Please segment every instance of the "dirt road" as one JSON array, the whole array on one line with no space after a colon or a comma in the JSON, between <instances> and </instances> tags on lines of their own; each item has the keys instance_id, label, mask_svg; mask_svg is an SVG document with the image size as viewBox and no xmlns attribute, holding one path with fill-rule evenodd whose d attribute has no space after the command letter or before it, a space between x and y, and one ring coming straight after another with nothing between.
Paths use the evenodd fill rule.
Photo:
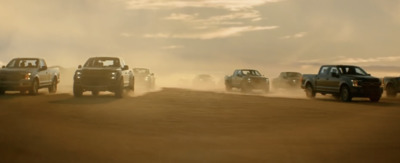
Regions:
<instances>
[{"instance_id":1,"label":"dirt road","mask_svg":"<svg viewBox=\"0 0 400 163\"><path fill-rule=\"evenodd\" d=\"M342 103L329 98L319 98L315 100L288 98L206 92L166 88L160 91L118 99L106 94L97 97L87 96L75 99L70 93L50 95L45 93L37 96L10 94L0 97L0 162L169 162L365 162L400 162L400 99L384 99L379 103L371 103L362 99L349 103Z\"/></svg>"}]
</instances>

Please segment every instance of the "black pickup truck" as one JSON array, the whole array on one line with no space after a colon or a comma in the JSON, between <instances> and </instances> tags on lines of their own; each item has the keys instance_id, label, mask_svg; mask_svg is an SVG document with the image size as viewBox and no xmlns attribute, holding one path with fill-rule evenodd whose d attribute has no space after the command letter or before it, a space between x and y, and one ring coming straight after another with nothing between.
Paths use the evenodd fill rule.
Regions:
<instances>
[{"instance_id":1,"label":"black pickup truck","mask_svg":"<svg viewBox=\"0 0 400 163\"><path fill-rule=\"evenodd\" d=\"M5 94L6 91L20 91L21 95L29 91L29 94L33 95L37 95L39 88L48 88L49 93L56 93L57 89L57 85L60 81L60 73L59 68L53 67L48 67L44 59L38 58L16 58L11 60L8 64L0 69L0 95Z\"/></svg>"},{"instance_id":2,"label":"black pickup truck","mask_svg":"<svg viewBox=\"0 0 400 163\"><path fill-rule=\"evenodd\" d=\"M91 91L93 96L97 96L100 91L107 91L114 92L116 97L122 97L124 90L134 90L134 77L132 72L122 58L112 57L94 57L87 60L83 67L79 65L75 73L74 78L73 93L75 97L80 97L86 91Z\"/></svg>"},{"instance_id":3,"label":"black pickup truck","mask_svg":"<svg viewBox=\"0 0 400 163\"><path fill-rule=\"evenodd\" d=\"M400 77L384 77L383 81L385 90L386 90L386 95L389 97L396 97L398 92L400 92Z\"/></svg>"},{"instance_id":4,"label":"black pickup truck","mask_svg":"<svg viewBox=\"0 0 400 163\"><path fill-rule=\"evenodd\" d=\"M225 86L227 91L229 91L233 88L236 88L241 89L242 92L249 92L254 89L260 89L266 91L264 92L269 92L269 79L263 76L259 71L252 69L239 69L234 71L234 73L230 76L226 76L225 79Z\"/></svg>"},{"instance_id":5,"label":"black pickup truck","mask_svg":"<svg viewBox=\"0 0 400 163\"><path fill-rule=\"evenodd\" d=\"M301 87L305 89L307 97L311 98L315 97L316 93L327 94L331 94L342 101L347 102L351 101L353 97L368 97L371 101L376 102L380 100L383 90L380 79L372 76L364 71L362 68L356 66L346 65L325 65L320 68L318 75L312 75L306 74L302 76L302 83Z\"/></svg>"}]
</instances>

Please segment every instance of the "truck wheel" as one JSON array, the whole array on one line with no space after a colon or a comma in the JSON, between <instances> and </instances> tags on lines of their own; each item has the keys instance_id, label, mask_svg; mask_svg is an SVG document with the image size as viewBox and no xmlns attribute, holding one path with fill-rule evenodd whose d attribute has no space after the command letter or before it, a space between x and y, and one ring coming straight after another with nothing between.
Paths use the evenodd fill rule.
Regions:
<instances>
[{"instance_id":1,"label":"truck wheel","mask_svg":"<svg viewBox=\"0 0 400 163\"><path fill-rule=\"evenodd\" d=\"M73 89L73 93L75 97L81 97L83 95L83 91L81 87L81 86L74 84Z\"/></svg>"},{"instance_id":2,"label":"truck wheel","mask_svg":"<svg viewBox=\"0 0 400 163\"><path fill-rule=\"evenodd\" d=\"M5 90L4 89L0 89L0 95L4 95L5 94Z\"/></svg>"},{"instance_id":3,"label":"truck wheel","mask_svg":"<svg viewBox=\"0 0 400 163\"><path fill-rule=\"evenodd\" d=\"M241 91L245 93L247 93L251 91L251 89L246 83L242 83L241 86Z\"/></svg>"},{"instance_id":4,"label":"truck wheel","mask_svg":"<svg viewBox=\"0 0 400 163\"><path fill-rule=\"evenodd\" d=\"M225 84L226 91L232 91L232 86L229 84Z\"/></svg>"},{"instance_id":5,"label":"truck wheel","mask_svg":"<svg viewBox=\"0 0 400 163\"><path fill-rule=\"evenodd\" d=\"M124 97L123 96L124 88L123 78L122 80L121 78L120 83L117 87L115 91L115 97L120 98Z\"/></svg>"},{"instance_id":6,"label":"truck wheel","mask_svg":"<svg viewBox=\"0 0 400 163\"><path fill-rule=\"evenodd\" d=\"M30 87L29 94L32 95L37 95L38 94L39 84L38 80L35 79L32 84L31 89Z\"/></svg>"},{"instance_id":7,"label":"truck wheel","mask_svg":"<svg viewBox=\"0 0 400 163\"><path fill-rule=\"evenodd\" d=\"M349 88L346 86L342 86L340 90L341 90L340 93L340 100L344 102L350 102L352 99Z\"/></svg>"},{"instance_id":8,"label":"truck wheel","mask_svg":"<svg viewBox=\"0 0 400 163\"><path fill-rule=\"evenodd\" d=\"M370 101L373 102L379 102L379 101L381 97L381 95L374 95L370 97Z\"/></svg>"},{"instance_id":9,"label":"truck wheel","mask_svg":"<svg viewBox=\"0 0 400 163\"><path fill-rule=\"evenodd\" d=\"M264 89L264 93L269 93L270 89L268 84Z\"/></svg>"},{"instance_id":10,"label":"truck wheel","mask_svg":"<svg viewBox=\"0 0 400 163\"><path fill-rule=\"evenodd\" d=\"M57 80L55 79L53 79L52 84L48 89L49 93L56 93L57 91Z\"/></svg>"},{"instance_id":11,"label":"truck wheel","mask_svg":"<svg viewBox=\"0 0 400 163\"><path fill-rule=\"evenodd\" d=\"M309 98L313 98L317 95L316 94L312 86L310 85L312 84L307 84L306 88L305 92L306 90L306 96Z\"/></svg>"},{"instance_id":12,"label":"truck wheel","mask_svg":"<svg viewBox=\"0 0 400 163\"><path fill-rule=\"evenodd\" d=\"M388 84L390 85L387 85L386 90L386 96L389 97L396 97L397 93L393 85L392 84Z\"/></svg>"},{"instance_id":13,"label":"truck wheel","mask_svg":"<svg viewBox=\"0 0 400 163\"><path fill-rule=\"evenodd\" d=\"M132 78L129 83L129 89L132 91L134 91L135 88L134 83L134 78Z\"/></svg>"},{"instance_id":14,"label":"truck wheel","mask_svg":"<svg viewBox=\"0 0 400 163\"><path fill-rule=\"evenodd\" d=\"M98 96L99 95L99 91L92 91L92 95L94 96Z\"/></svg>"}]
</instances>

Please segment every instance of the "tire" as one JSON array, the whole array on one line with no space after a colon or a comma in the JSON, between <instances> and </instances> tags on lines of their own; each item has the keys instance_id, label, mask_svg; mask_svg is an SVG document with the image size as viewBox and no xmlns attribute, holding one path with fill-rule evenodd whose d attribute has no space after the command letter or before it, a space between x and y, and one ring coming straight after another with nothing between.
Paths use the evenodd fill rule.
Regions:
<instances>
[{"instance_id":1,"label":"tire","mask_svg":"<svg viewBox=\"0 0 400 163\"><path fill-rule=\"evenodd\" d=\"M132 91L136 90L135 89L135 83L134 78L132 78L129 83L129 89Z\"/></svg>"},{"instance_id":2,"label":"tire","mask_svg":"<svg viewBox=\"0 0 400 163\"><path fill-rule=\"evenodd\" d=\"M124 84L123 79L120 79L120 82L115 91L115 97L120 98L124 97L123 96L124 88Z\"/></svg>"},{"instance_id":3,"label":"tire","mask_svg":"<svg viewBox=\"0 0 400 163\"><path fill-rule=\"evenodd\" d=\"M348 87L349 86L342 86L340 90L340 100L343 102L351 102L352 98L350 91Z\"/></svg>"},{"instance_id":4,"label":"tire","mask_svg":"<svg viewBox=\"0 0 400 163\"><path fill-rule=\"evenodd\" d=\"M225 87L226 91L232 91L232 86L229 84L225 84Z\"/></svg>"},{"instance_id":5,"label":"tire","mask_svg":"<svg viewBox=\"0 0 400 163\"><path fill-rule=\"evenodd\" d=\"M379 102L379 101L381 97L381 95L374 95L370 97L370 101L373 102Z\"/></svg>"},{"instance_id":6,"label":"tire","mask_svg":"<svg viewBox=\"0 0 400 163\"><path fill-rule=\"evenodd\" d=\"M73 89L73 93L75 97L81 97L83 95L83 91L81 87L81 86L78 85L74 83Z\"/></svg>"},{"instance_id":7,"label":"tire","mask_svg":"<svg viewBox=\"0 0 400 163\"><path fill-rule=\"evenodd\" d=\"M34 81L33 79L32 85L29 91L29 94L32 95L37 95L38 94L39 84L38 80L36 78Z\"/></svg>"},{"instance_id":8,"label":"tire","mask_svg":"<svg viewBox=\"0 0 400 163\"><path fill-rule=\"evenodd\" d=\"M4 89L0 89L0 95L4 95L5 94L5 90Z\"/></svg>"},{"instance_id":9,"label":"tire","mask_svg":"<svg viewBox=\"0 0 400 163\"><path fill-rule=\"evenodd\" d=\"M306 96L309 98L315 98L316 94L316 91L315 93L313 86L312 88L311 84L307 84L306 87L305 92L306 90Z\"/></svg>"},{"instance_id":10,"label":"tire","mask_svg":"<svg viewBox=\"0 0 400 163\"><path fill-rule=\"evenodd\" d=\"M99 95L99 91L93 91L91 92L93 96L98 96Z\"/></svg>"},{"instance_id":11,"label":"tire","mask_svg":"<svg viewBox=\"0 0 400 163\"><path fill-rule=\"evenodd\" d=\"M395 88L392 84L388 84L390 85L387 85L386 90L386 96L389 97L396 97L397 93L396 89Z\"/></svg>"},{"instance_id":12,"label":"tire","mask_svg":"<svg viewBox=\"0 0 400 163\"><path fill-rule=\"evenodd\" d=\"M20 90L20 94L23 95L25 95L27 91L28 90Z\"/></svg>"},{"instance_id":13,"label":"tire","mask_svg":"<svg viewBox=\"0 0 400 163\"><path fill-rule=\"evenodd\" d=\"M246 93L250 92L251 90L251 89L246 83L242 83L241 86L241 92Z\"/></svg>"},{"instance_id":14,"label":"tire","mask_svg":"<svg viewBox=\"0 0 400 163\"><path fill-rule=\"evenodd\" d=\"M270 91L269 85L268 85L264 88L263 92L264 90L264 93L269 93Z\"/></svg>"},{"instance_id":15,"label":"tire","mask_svg":"<svg viewBox=\"0 0 400 163\"><path fill-rule=\"evenodd\" d=\"M53 79L52 84L48 89L49 93L53 94L57 92L57 80L55 79Z\"/></svg>"}]
</instances>

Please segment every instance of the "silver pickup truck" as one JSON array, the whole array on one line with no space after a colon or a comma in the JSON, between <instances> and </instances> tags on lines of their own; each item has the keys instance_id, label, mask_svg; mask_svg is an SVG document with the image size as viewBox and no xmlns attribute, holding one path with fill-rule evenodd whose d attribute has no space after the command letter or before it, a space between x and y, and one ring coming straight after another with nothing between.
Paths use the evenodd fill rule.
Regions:
<instances>
[{"instance_id":1,"label":"silver pickup truck","mask_svg":"<svg viewBox=\"0 0 400 163\"><path fill-rule=\"evenodd\" d=\"M34 95L38 94L38 89L43 88L48 88L49 93L55 93L57 90L57 85L60 81L60 74L58 68L48 68L44 59L38 58L16 58L11 60L8 64L0 69L0 95L4 95L6 91L19 91L23 94L29 91L29 94Z\"/></svg>"}]
</instances>

